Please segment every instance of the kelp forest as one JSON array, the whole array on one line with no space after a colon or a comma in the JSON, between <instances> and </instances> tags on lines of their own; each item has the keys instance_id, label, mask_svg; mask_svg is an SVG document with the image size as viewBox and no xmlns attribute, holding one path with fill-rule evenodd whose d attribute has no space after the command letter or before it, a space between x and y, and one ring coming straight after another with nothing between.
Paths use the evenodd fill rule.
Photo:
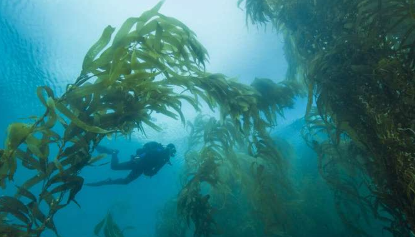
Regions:
<instances>
[{"instance_id":1,"label":"kelp forest","mask_svg":"<svg viewBox=\"0 0 415 237\"><path fill-rule=\"evenodd\" d=\"M219 236L234 237L378 236L411 237L415 230L415 0L239 0L234 6L246 11L246 26L262 28L282 35L288 68L285 79L278 83L269 78L255 78L250 86L220 73L207 72L208 52L198 40L195 33L178 19L161 14L163 1L139 16L127 19L120 28L106 27L99 38L86 53L80 74L61 96L47 86L39 86L36 93L44 108L44 112L8 126L6 140L0 152L0 183L2 189L13 188L15 195L0 195L0 237L41 237L47 229L57 236L65 236L55 224L54 217L70 204L81 207L76 195L83 191L84 179L80 173L84 168L104 161L106 155L95 155L94 151L104 138L130 137L133 132L144 134L149 130L162 131L152 118L157 113L180 121L188 133L179 180L181 188L159 213L155 233L156 237L204 237ZM109 211L91 230L90 236L127 237L132 227L119 222ZM284 118L284 111L293 109L300 98L307 101L304 117L281 129L277 120ZM190 121L181 108L186 103L200 114ZM21 183L14 180L22 171L33 176ZM296 134L301 142L292 142L286 133ZM207 109L217 115L206 114Z\"/></svg>"}]
</instances>

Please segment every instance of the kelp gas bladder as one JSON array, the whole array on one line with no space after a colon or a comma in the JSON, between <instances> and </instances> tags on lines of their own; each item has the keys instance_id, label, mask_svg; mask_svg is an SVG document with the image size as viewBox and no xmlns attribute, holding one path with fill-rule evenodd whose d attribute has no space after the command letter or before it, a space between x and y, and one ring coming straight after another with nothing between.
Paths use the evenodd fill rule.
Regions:
<instances>
[{"instance_id":1,"label":"kelp gas bladder","mask_svg":"<svg viewBox=\"0 0 415 237\"><path fill-rule=\"evenodd\" d=\"M262 103L263 112L258 103L265 100L255 88L229 80L223 74L209 74L204 71L204 66L207 59L207 52L197 40L194 33L178 20L159 13L161 2L152 9L135 18L128 18L114 36L115 29L109 26L103 31L101 38L88 50L83 62L81 74L73 84L68 85L65 93L57 98L48 86L38 87L37 95L47 111L40 117L32 117L34 123L14 123L9 126L4 150L1 150L0 169L0 184L4 188L8 182L13 182L18 160L22 162L23 168L37 172L34 176L23 183L14 197L4 197L0 207L0 233L15 236L38 236L46 228L57 231L52 219L57 211L75 200L76 194L82 189L83 179L79 173L84 167L100 160L103 156L91 157L94 149L104 137L116 134L130 135L135 128L144 133L144 123L156 130L161 129L151 121L151 113L160 113L175 119L179 118L184 122L185 118L181 110L182 101L187 101L198 111L201 98L213 109L219 107L223 119L229 116L240 130L249 134L253 132L260 135L254 137L253 143L260 144L256 149L265 151L267 146L266 139L266 129L269 124L275 124L275 116L269 115L275 108L267 103ZM292 105L292 98L285 97L278 108ZM37 207L44 201L48 205L47 213ZM4 222L6 216L13 216L18 219L14 222ZM183 93L176 92L175 87L183 88ZM40 193L35 195L36 187L40 187ZM266 115L266 119L260 118L262 113Z\"/></svg>"}]
</instances>

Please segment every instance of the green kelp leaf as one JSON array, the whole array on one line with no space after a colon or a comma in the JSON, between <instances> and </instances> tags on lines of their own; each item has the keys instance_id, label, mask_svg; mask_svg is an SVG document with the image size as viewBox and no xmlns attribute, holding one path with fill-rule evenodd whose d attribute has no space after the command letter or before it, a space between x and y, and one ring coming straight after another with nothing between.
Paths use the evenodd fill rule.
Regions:
<instances>
[{"instance_id":1,"label":"green kelp leaf","mask_svg":"<svg viewBox=\"0 0 415 237\"><path fill-rule=\"evenodd\" d=\"M157 22L155 37L154 45L154 49L158 52L160 52L162 48L162 38L163 30L160 24L158 23Z\"/></svg>"},{"instance_id":2,"label":"green kelp leaf","mask_svg":"<svg viewBox=\"0 0 415 237\"><path fill-rule=\"evenodd\" d=\"M186 121L184 116L181 110L181 103L179 100L178 103L170 103L169 106L171 107L179 114L180 118L180 119L184 126L186 123Z\"/></svg>"},{"instance_id":3,"label":"green kelp leaf","mask_svg":"<svg viewBox=\"0 0 415 237\"><path fill-rule=\"evenodd\" d=\"M151 9L147 11L146 11L140 16L140 20L146 22L152 17L157 14L160 9L164 3L164 1L165 0L161 1L157 4Z\"/></svg>"},{"instance_id":4,"label":"green kelp leaf","mask_svg":"<svg viewBox=\"0 0 415 237\"><path fill-rule=\"evenodd\" d=\"M135 31L133 35L136 40L137 38L135 37L146 35L155 30L154 24L158 23L154 20L153 20L148 23L147 23L152 17L156 16L156 15L158 11L161 7L163 3L163 2L164 1L160 2L154 7L150 10L143 13L140 17L136 18L130 18L125 21L118 32L117 33L114 39L114 45L116 46L129 36L129 33L135 24L137 24L136 27Z\"/></svg>"},{"instance_id":5,"label":"green kelp leaf","mask_svg":"<svg viewBox=\"0 0 415 237\"><path fill-rule=\"evenodd\" d=\"M47 98L51 97L52 99L54 98L54 94L51 88L47 86L39 86L41 87L37 87L37 95L42 104L46 107L48 106L47 104L47 100L45 98L42 93L45 92L46 92Z\"/></svg>"},{"instance_id":6,"label":"green kelp leaf","mask_svg":"<svg viewBox=\"0 0 415 237\"><path fill-rule=\"evenodd\" d=\"M133 26L141 19L136 17L131 17L126 20L117 32L114 38L114 43L112 44L116 46L122 39L126 37L133 27Z\"/></svg>"},{"instance_id":7,"label":"green kelp leaf","mask_svg":"<svg viewBox=\"0 0 415 237\"><path fill-rule=\"evenodd\" d=\"M94 234L97 236L99 236L99 234L106 221L107 218L106 217L104 218L95 226L94 230Z\"/></svg>"},{"instance_id":8,"label":"green kelp leaf","mask_svg":"<svg viewBox=\"0 0 415 237\"><path fill-rule=\"evenodd\" d=\"M165 0L160 1L158 4L157 4L151 9L147 12L152 12L152 14L154 14L158 13L164 3Z\"/></svg>"},{"instance_id":9,"label":"green kelp leaf","mask_svg":"<svg viewBox=\"0 0 415 237\"><path fill-rule=\"evenodd\" d=\"M157 28L158 22L155 18L154 20L152 20L146 24L137 32L139 36L146 36L153 32L155 32Z\"/></svg>"},{"instance_id":10,"label":"green kelp leaf","mask_svg":"<svg viewBox=\"0 0 415 237\"><path fill-rule=\"evenodd\" d=\"M191 48L190 53L192 54L194 61L200 63L205 67L205 62L208 61L208 55L209 57L207 50L199 43L194 39L190 39L189 41L190 47Z\"/></svg>"},{"instance_id":11,"label":"green kelp leaf","mask_svg":"<svg viewBox=\"0 0 415 237\"><path fill-rule=\"evenodd\" d=\"M17 148L26 138L32 131L32 125L23 123L14 123L10 125L9 126L7 130L6 148L6 152L9 150L13 150Z\"/></svg>"},{"instance_id":12,"label":"green kelp leaf","mask_svg":"<svg viewBox=\"0 0 415 237\"><path fill-rule=\"evenodd\" d=\"M48 113L47 117L48 119L44 125L35 129L36 131L41 130L45 130L50 129L55 126L57 119L57 115L56 115L54 99L52 97L48 97L46 104L48 109Z\"/></svg>"},{"instance_id":13,"label":"green kelp leaf","mask_svg":"<svg viewBox=\"0 0 415 237\"><path fill-rule=\"evenodd\" d=\"M196 111L200 111L200 108L196 97L192 97L187 95L180 95L180 99L183 99L189 103Z\"/></svg>"},{"instance_id":14,"label":"green kelp leaf","mask_svg":"<svg viewBox=\"0 0 415 237\"><path fill-rule=\"evenodd\" d=\"M97 59L92 62L90 67L89 68L89 72L93 73L95 75L99 76L98 80L97 78L97 82L103 80L99 78L103 78L108 77L104 74L107 73L110 69L111 65L114 55L114 51L115 51L113 47L111 47L104 50Z\"/></svg>"},{"instance_id":15,"label":"green kelp leaf","mask_svg":"<svg viewBox=\"0 0 415 237\"><path fill-rule=\"evenodd\" d=\"M127 62L126 63L127 59L130 55L128 51L121 47L120 47L115 50L113 57L113 60L111 66L109 77L102 81L106 87L109 87L113 85L120 77L123 74L124 70L124 66Z\"/></svg>"},{"instance_id":16,"label":"green kelp leaf","mask_svg":"<svg viewBox=\"0 0 415 237\"><path fill-rule=\"evenodd\" d=\"M104 89L106 89L106 87L103 83L97 82L96 82L93 84L86 83L79 87L67 93L66 98L69 100L74 100L79 98L83 98L87 96L91 95L95 93L101 94Z\"/></svg>"},{"instance_id":17,"label":"green kelp leaf","mask_svg":"<svg viewBox=\"0 0 415 237\"><path fill-rule=\"evenodd\" d=\"M161 21L161 22L166 23L162 25L164 25L169 24L173 26L175 26L171 28L172 29L171 33L172 32L178 33L179 30L184 33L188 35L193 36L196 34L190 29L182 22L175 18L166 16L162 14L158 13L157 15L160 17ZM177 27L179 27L182 29L177 29ZM170 30L170 28L169 27L169 32Z\"/></svg>"},{"instance_id":18,"label":"green kelp leaf","mask_svg":"<svg viewBox=\"0 0 415 237\"><path fill-rule=\"evenodd\" d=\"M158 132L162 131L162 128L161 128L152 122L151 122L149 118L142 118L142 122L154 129L154 130Z\"/></svg>"},{"instance_id":19,"label":"green kelp leaf","mask_svg":"<svg viewBox=\"0 0 415 237\"><path fill-rule=\"evenodd\" d=\"M56 106L57 109L63 114L67 117L75 124L86 131L96 133L100 133L104 134L112 132L98 127L89 125L79 119L66 107L61 103L57 103Z\"/></svg>"},{"instance_id":20,"label":"green kelp leaf","mask_svg":"<svg viewBox=\"0 0 415 237\"><path fill-rule=\"evenodd\" d=\"M80 74L85 74L91 65L91 64L97 56L109 43L112 35L115 30L116 29L110 26L107 26L104 30L100 38L88 51L84 59L82 66L82 71L84 71Z\"/></svg>"},{"instance_id":21,"label":"green kelp leaf","mask_svg":"<svg viewBox=\"0 0 415 237\"><path fill-rule=\"evenodd\" d=\"M40 158L46 158L40 149L42 141L41 140L36 138L33 134L29 134L26 139L26 143L28 147L29 150L36 156Z\"/></svg>"},{"instance_id":22,"label":"green kelp leaf","mask_svg":"<svg viewBox=\"0 0 415 237\"><path fill-rule=\"evenodd\" d=\"M158 111L157 112L165 115L173 119L177 120L177 116L174 112L170 111L167 107L163 107L161 108L157 108L153 109Z\"/></svg>"},{"instance_id":23,"label":"green kelp leaf","mask_svg":"<svg viewBox=\"0 0 415 237\"><path fill-rule=\"evenodd\" d=\"M145 24L145 22L140 18L141 19L137 22L136 27L136 31L137 33L141 31L141 30Z\"/></svg>"}]
</instances>

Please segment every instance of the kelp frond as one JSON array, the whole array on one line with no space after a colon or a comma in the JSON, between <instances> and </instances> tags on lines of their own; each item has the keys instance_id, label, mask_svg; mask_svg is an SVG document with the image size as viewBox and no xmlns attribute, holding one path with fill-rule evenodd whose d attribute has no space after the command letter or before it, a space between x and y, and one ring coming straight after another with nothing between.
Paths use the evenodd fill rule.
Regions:
<instances>
[{"instance_id":1,"label":"kelp frond","mask_svg":"<svg viewBox=\"0 0 415 237\"><path fill-rule=\"evenodd\" d=\"M5 216L17 214L26 221L32 214L38 222L34 225L25 222L25 226L7 223L1 228L8 233L33 232L40 233L46 228L56 231L52 217L60 210L72 202L79 205L75 199L77 194L82 188L84 179L79 175L83 168L103 158L92 156L94 149L104 137L114 134L122 134L128 136L135 130L144 132L144 124L156 130L161 130L152 120L152 113L159 113L175 119L180 119L184 124L186 119L181 110L182 101L189 102L197 111L203 99L212 109L218 108L221 113L221 122L214 121L209 129L217 135L203 135L204 143L199 156L204 160L198 169L202 171L190 180L207 182L211 185L221 185L215 173L219 163L239 141L231 137L233 133L240 133L251 142L250 154L261 159L278 161L282 160L279 153L275 153L269 138L267 129L276 122L272 113L282 112L282 108L290 106L292 98L297 95L286 90L290 86L266 82L282 94L281 101L277 99L272 103L282 103L277 105L264 104L264 92L227 78L221 74L211 74L204 71L208 56L205 48L198 42L194 33L181 22L158 12L163 3L159 3L151 10L144 12L141 16L127 19L117 32L110 26L105 28L100 38L88 51L84 59L80 75L74 83L68 85L64 94L58 98L48 86L38 87L37 94L46 111L32 123L14 123L9 126L4 150L1 150L0 167L0 184L4 188L7 181L12 182L16 172L18 159L23 163L21 169L33 170L37 173L21 185L13 200L17 202L24 196L30 199L29 207L18 210L5 210ZM190 184L186 192L197 199L186 199L184 194L182 214L192 220L198 227L197 234L204 237L215 231L212 211L209 206L209 196L200 194L198 184ZM42 188L39 194L29 195L37 184ZM37 208L43 200L48 206L42 211ZM233 128L229 131L225 128L218 128L223 124ZM197 222L203 218L208 224ZM173 89L178 87L184 89L178 92ZM188 203L195 203L189 210ZM267 114L266 118L261 117L263 113Z\"/></svg>"},{"instance_id":2,"label":"kelp frond","mask_svg":"<svg viewBox=\"0 0 415 237\"><path fill-rule=\"evenodd\" d=\"M352 1L337 0L333 1L320 0L314 1L303 0L299 1L272 0L266 1L258 1L250 0L251 4L268 4L267 9L271 9L271 14L258 7L247 8L247 15L261 23L261 17L252 17L265 15L284 36L290 71L286 74L290 79L300 77L308 85L309 101L307 116L312 115L312 105L317 105L317 116L308 120L308 125L326 133L318 136L328 138L328 147L316 140L311 140L310 145L315 148L321 159L338 157L335 163L347 163L346 159L355 159L348 156L334 156L333 152L351 139L356 146L369 154L358 159L364 159L364 164L353 164L372 184L370 192L377 200L377 205L381 205L394 219L386 222L395 227L400 226L398 231L393 231L394 236L409 236L408 225L413 231L415 226L413 181L414 143L413 133L414 103L409 102L414 99L414 76L415 22L413 18L413 2L405 0L393 1L378 0ZM374 218L385 220L375 213ZM357 200L364 202L360 196ZM331 180L340 178L335 176ZM328 174L326 169L323 174ZM394 228L384 227L389 230Z\"/></svg>"}]
</instances>

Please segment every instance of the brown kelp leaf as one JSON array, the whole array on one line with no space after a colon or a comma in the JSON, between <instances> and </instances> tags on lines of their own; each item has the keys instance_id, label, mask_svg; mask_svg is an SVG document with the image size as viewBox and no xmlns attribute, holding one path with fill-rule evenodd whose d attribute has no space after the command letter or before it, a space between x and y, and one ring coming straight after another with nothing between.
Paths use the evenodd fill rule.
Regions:
<instances>
[{"instance_id":1,"label":"brown kelp leaf","mask_svg":"<svg viewBox=\"0 0 415 237\"><path fill-rule=\"evenodd\" d=\"M3 206L15 209L16 210L23 213L28 214L28 209L25 204L24 204L19 200L13 197L7 196L1 196L0 199L0 206Z\"/></svg>"},{"instance_id":2,"label":"brown kelp leaf","mask_svg":"<svg viewBox=\"0 0 415 237\"><path fill-rule=\"evenodd\" d=\"M32 169L40 170L40 165L38 160L34 158L32 153L29 148L28 150L27 148L26 152L21 151L23 150L18 149L16 151L16 158L20 159L22 162L23 166L24 166L28 169L34 170Z\"/></svg>"},{"instance_id":3,"label":"brown kelp leaf","mask_svg":"<svg viewBox=\"0 0 415 237\"><path fill-rule=\"evenodd\" d=\"M70 201L74 201L80 208L80 205L76 202L75 197L76 195L82 188L84 180L83 178L78 176L78 179L75 183L74 181L74 186L70 191L70 192L67 203L68 205Z\"/></svg>"},{"instance_id":4,"label":"brown kelp leaf","mask_svg":"<svg viewBox=\"0 0 415 237\"><path fill-rule=\"evenodd\" d=\"M35 185L42 181L47 177L46 175L42 173L37 173L39 174L35 175L31 178L27 180L26 181L23 185L21 185L22 188L29 189Z\"/></svg>"},{"instance_id":5,"label":"brown kelp leaf","mask_svg":"<svg viewBox=\"0 0 415 237\"><path fill-rule=\"evenodd\" d=\"M40 223L53 231L59 237L56 227L53 220L53 216L46 216L39 208L38 203L34 202L32 202L28 204L29 209L30 207L31 212L35 219L39 221Z\"/></svg>"},{"instance_id":6,"label":"brown kelp leaf","mask_svg":"<svg viewBox=\"0 0 415 237\"><path fill-rule=\"evenodd\" d=\"M37 200L34 194L32 193L28 190L22 187L17 186L15 187L19 190L18 191L15 196L15 198L18 198L18 196L23 196L35 202L37 201Z\"/></svg>"},{"instance_id":7,"label":"brown kelp leaf","mask_svg":"<svg viewBox=\"0 0 415 237\"><path fill-rule=\"evenodd\" d=\"M37 202L30 202L28 205L28 206L30 209L33 216L42 223L45 223L46 219L46 217L40 210L38 206Z\"/></svg>"},{"instance_id":8,"label":"brown kelp leaf","mask_svg":"<svg viewBox=\"0 0 415 237\"><path fill-rule=\"evenodd\" d=\"M23 229L17 226L14 226L6 224L4 224L0 222L0 233L2 237L35 237L39 236L35 233L28 233L27 230L21 230Z\"/></svg>"},{"instance_id":9,"label":"brown kelp leaf","mask_svg":"<svg viewBox=\"0 0 415 237\"><path fill-rule=\"evenodd\" d=\"M97 236L99 236L99 234L106 221L107 218L106 217L104 218L95 226L94 230L94 234Z\"/></svg>"},{"instance_id":10,"label":"brown kelp leaf","mask_svg":"<svg viewBox=\"0 0 415 237\"><path fill-rule=\"evenodd\" d=\"M15 208L6 206L0 206L0 213L4 213L12 215L24 223L28 225L30 225L31 221L30 220L26 215L28 215L22 212L21 212Z\"/></svg>"},{"instance_id":11,"label":"brown kelp leaf","mask_svg":"<svg viewBox=\"0 0 415 237\"><path fill-rule=\"evenodd\" d=\"M105 237L122 237L124 236L118 225L115 222L111 214L112 213L108 213L106 219L106 223L104 231Z\"/></svg>"}]
</instances>

